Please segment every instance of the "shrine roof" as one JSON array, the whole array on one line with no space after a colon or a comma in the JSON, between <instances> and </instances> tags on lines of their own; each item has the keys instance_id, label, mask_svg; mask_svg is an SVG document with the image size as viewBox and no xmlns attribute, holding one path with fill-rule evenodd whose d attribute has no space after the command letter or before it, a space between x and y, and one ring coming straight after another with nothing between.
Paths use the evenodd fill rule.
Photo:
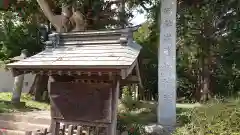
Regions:
<instances>
[{"instance_id":1,"label":"shrine roof","mask_svg":"<svg viewBox=\"0 0 240 135\"><path fill-rule=\"evenodd\" d=\"M133 41L132 36L132 30L126 29L121 30L99 31L83 32L61 33L56 33L49 36L49 44L46 49L39 53L31 57L12 63L8 64L7 67L12 68L26 68L30 69L35 68L59 68L57 69L66 68L74 69L81 68L128 68L136 61L142 47Z\"/></svg>"}]
</instances>

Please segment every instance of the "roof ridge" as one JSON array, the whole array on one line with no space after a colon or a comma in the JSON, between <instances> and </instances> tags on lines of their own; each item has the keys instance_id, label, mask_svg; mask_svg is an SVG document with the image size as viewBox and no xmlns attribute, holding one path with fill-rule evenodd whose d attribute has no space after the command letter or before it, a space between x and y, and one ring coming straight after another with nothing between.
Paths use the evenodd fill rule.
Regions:
<instances>
[{"instance_id":1,"label":"roof ridge","mask_svg":"<svg viewBox=\"0 0 240 135\"><path fill-rule=\"evenodd\" d=\"M58 35L62 36L69 35L77 35L81 36L96 35L102 35L117 34L121 34L130 33L128 34L132 33L138 29L138 27L128 27L130 28L118 29L102 30L95 30L81 31L75 32L59 33L53 33L49 35L50 37L53 36Z\"/></svg>"}]
</instances>

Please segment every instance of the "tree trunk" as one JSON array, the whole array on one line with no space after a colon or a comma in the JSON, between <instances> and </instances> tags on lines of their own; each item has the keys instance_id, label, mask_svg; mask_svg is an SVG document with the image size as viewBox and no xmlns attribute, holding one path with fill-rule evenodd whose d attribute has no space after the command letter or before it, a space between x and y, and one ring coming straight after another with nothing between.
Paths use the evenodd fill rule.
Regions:
<instances>
[{"instance_id":1,"label":"tree trunk","mask_svg":"<svg viewBox=\"0 0 240 135\"><path fill-rule=\"evenodd\" d=\"M202 86L201 88L202 82L201 75L201 71L199 68L197 76L197 80L196 89L194 93L194 99L199 102L201 99L201 90ZM199 66L200 68L200 63Z\"/></svg>"},{"instance_id":2,"label":"tree trunk","mask_svg":"<svg viewBox=\"0 0 240 135\"><path fill-rule=\"evenodd\" d=\"M206 102L210 97L210 68L210 61L211 55L210 51L211 43L208 39L204 39L205 41L201 46L201 51L202 55L201 60L201 65L202 69L201 74L201 98L200 100L204 102Z\"/></svg>"},{"instance_id":3,"label":"tree trunk","mask_svg":"<svg viewBox=\"0 0 240 135\"><path fill-rule=\"evenodd\" d=\"M203 61L204 61L203 65L202 78L202 95L201 100L205 102L210 98L210 77L209 62L209 58L207 57L205 57Z\"/></svg>"},{"instance_id":4,"label":"tree trunk","mask_svg":"<svg viewBox=\"0 0 240 135\"><path fill-rule=\"evenodd\" d=\"M210 90L210 80L211 74L210 67L212 63L211 61L212 56L211 49L213 45L214 42L213 41L211 38L211 37L214 33L214 30L212 26L211 18L210 16L206 16L204 21L203 34L204 32L203 37L204 38L203 41L204 41L201 47L202 47L202 52L200 53L203 53L202 62L202 85L201 83L202 89L202 94L201 101L207 101L210 97L211 99L211 91L213 90Z\"/></svg>"},{"instance_id":5,"label":"tree trunk","mask_svg":"<svg viewBox=\"0 0 240 135\"><path fill-rule=\"evenodd\" d=\"M126 23L127 23L125 15L125 2L126 4L125 0L121 0L121 3L119 9L120 7L120 14L121 14L119 19L120 21L121 28L125 28Z\"/></svg>"}]
</instances>

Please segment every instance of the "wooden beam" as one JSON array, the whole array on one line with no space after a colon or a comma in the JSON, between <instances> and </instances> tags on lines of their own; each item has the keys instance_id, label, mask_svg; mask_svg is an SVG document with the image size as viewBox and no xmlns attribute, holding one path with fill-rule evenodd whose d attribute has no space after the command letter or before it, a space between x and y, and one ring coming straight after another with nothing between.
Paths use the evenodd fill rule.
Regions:
<instances>
[{"instance_id":1,"label":"wooden beam","mask_svg":"<svg viewBox=\"0 0 240 135\"><path fill-rule=\"evenodd\" d=\"M47 72L51 70L52 72L56 72L60 71L67 72L69 71L78 73L79 72L85 72L83 73L92 72L90 73L94 72L98 73L99 72L105 73L112 72L119 72L122 70L118 69L101 69L103 68L97 69L98 68L94 69L96 68L92 69L93 68L85 69L70 69L66 68L60 69L62 68L56 69L40 68L32 68L34 69L28 68L23 68L25 69L17 68L12 68L18 71L23 71L21 72L28 71L42 71Z\"/></svg>"},{"instance_id":2,"label":"wooden beam","mask_svg":"<svg viewBox=\"0 0 240 135\"><path fill-rule=\"evenodd\" d=\"M139 66L138 61L137 61L135 69L136 69L136 73L138 81L139 81L139 85L141 88L142 90L143 88L143 86L141 77L140 70Z\"/></svg>"},{"instance_id":3,"label":"wooden beam","mask_svg":"<svg viewBox=\"0 0 240 135\"><path fill-rule=\"evenodd\" d=\"M131 74L134 68L135 68L138 61L138 59L136 59L132 65L127 69L126 73L126 77Z\"/></svg>"},{"instance_id":4,"label":"wooden beam","mask_svg":"<svg viewBox=\"0 0 240 135\"><path fill-rule=\"evenodd\" d=\"M41 75L45 74L50 76L53 75L65 75L74 76L85 75L87 74L88 76L97 75L102 75L100 76L109 75L116 75L120 74L120 70L112 69L107 70L101 69L88 69L80 70L64 69L20 69L12 68L14 69L9 69L11 70L14 77L20 75L28 73L37 74L41 74Z\"/></svg>"},{"instance_id":5,"label":"wooden beam","mask_svg":"<svg viewBox=\"0 0 240 135\"><path fill-rule=\"evenodd\" d=\"M109 133L111 133L108 135L116 135L117 131L117 117L118 105L118 101L120 86L120 82L118 79L116 82L116 88L111 90L113 91L112 94L113 92L112 97L112 122L111 124Z\"/></svg>"}]
</instances>

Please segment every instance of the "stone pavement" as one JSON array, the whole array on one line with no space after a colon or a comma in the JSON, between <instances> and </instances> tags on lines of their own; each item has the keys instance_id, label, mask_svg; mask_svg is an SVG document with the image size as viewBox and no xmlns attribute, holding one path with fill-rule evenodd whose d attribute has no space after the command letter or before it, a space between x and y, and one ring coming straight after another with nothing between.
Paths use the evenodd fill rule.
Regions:
<instances>
[{"instance_id":1,"label":"stone pavement","mask_svg":"<svg viewBox=\"0 0 240 135\"><path fill-rule=\"evenodd\" d=\"M10 113L6 113L0 114L0 135L25 135L25 132L28 131L32 131L40 129L49 128L50 122L50 112L48 111L34 111L32 112L26 112Z\"/></svg>"}]
</instances>

